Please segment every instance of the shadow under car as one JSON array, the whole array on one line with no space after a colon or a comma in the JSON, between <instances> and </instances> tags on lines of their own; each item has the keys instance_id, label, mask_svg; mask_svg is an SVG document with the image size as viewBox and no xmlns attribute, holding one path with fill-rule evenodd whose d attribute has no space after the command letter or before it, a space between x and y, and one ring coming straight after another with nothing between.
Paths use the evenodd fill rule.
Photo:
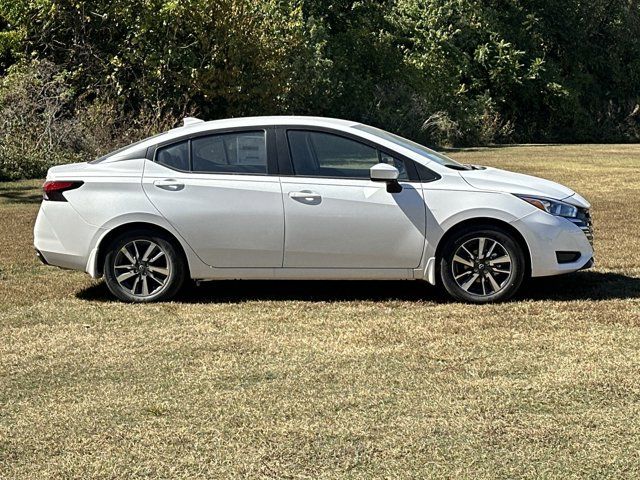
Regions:
<instances>
[{"instance_id":1,"label":"shadow under car","mask_svg":"<svg viewBox=\"0 0 640 480\"><path fill-rule=\"evenodd\" d=\"M197 286L192 282L188 283L174 299L175 302L188 303L239 303L258 300L280 301L293 300L318 302L365 301L387 301L391 300L452 302L438 289L423 281L342 281L286 280L224 280L204 282ZM559 301L623 299L640 297L640 278L633 277L617 273L583 271L564 275L530 279L521 291L511 301L524 300L546 300ZM103 282L99 282L78 292L77 297L84 300L97 301L114 301Z\"/></svg>"}]
</instances>

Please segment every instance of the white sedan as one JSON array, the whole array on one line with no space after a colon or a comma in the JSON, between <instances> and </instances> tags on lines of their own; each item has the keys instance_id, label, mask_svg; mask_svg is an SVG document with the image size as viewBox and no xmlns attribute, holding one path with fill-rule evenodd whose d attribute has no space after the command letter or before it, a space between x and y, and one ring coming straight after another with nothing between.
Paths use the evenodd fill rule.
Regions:
<instances>
[{"instance_id":1,"label":"white sedan","mask_svg":"<svg viewBox=\"0 0 640 480\"><path fill-rule=\"evenodd\" d=\"M199 281L219 279L373 279L422 280L441 286L456 299L479 303L504 300L516 293L525 278L555 275L590 267L593 263L592 232L588 201L567 187L543 179L486 167L461 164L421 145L382 130L351 121L308 117L255 117L206 122L187 117L183 126L134 144L93 161L50 168L44 187L44 198L35 224L34 243L38 257L46 264L85 271L94 278L103 276L110 291L119 299L133 303L170 299L188 278Z\"/></svg>"}]
</instances>

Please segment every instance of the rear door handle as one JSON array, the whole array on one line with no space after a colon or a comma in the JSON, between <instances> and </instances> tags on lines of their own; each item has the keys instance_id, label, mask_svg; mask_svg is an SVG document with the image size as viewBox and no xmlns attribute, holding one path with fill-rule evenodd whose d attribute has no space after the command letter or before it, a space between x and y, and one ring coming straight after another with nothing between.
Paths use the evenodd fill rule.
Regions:
<instances>
[{"instance_id":1,"label":"rear door handle","mask_svg":"<svg viewBox=\"0 0 640 480\"><path fill-rule=\"evenodd\" d=\"M290 192L289 197L295 200L299 200L308 201L308 202L321 200L321 195L315 192L308 190L304 190L302 191Z\"/></svg>"},{"instance_id":2,"label":"rear door handle","mask_svg":"<svg viewBox=\"0 0 640 480\"><path fill-rule=\"evenodd\" d=\"M155 186L164 190L171 191L179 191L185 188L184 184L174 179L164 179L162 180L156 180L153 182Z\"/></svg>"}]
</instances>

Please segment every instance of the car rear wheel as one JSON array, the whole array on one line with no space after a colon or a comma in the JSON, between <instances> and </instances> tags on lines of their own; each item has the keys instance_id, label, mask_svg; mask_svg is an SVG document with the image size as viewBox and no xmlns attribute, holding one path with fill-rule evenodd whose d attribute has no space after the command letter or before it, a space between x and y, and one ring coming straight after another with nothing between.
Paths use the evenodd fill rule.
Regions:
<instances>
[{"instance_id":1,"label":"car rear wheel","mask_svg":"<svg viewBox=\"0 0 640 480\"><path fill-rule=\"evenodd\" d=\"M440 263L440 276L442 284L446 291L456 299L473 303L486 303L506 300L515 294L523 282L526 268L524 253L521 247L511 234L499 228L491 226L461 230L445 247Z\"/></svg>"},{"instance_id":2,"label":"car rear wheel","mask_svg":"<svg viewBox=\"0 0 640 480\"><path fill-rule=\"evenodd\" d=\"M170 299L178 292L184 281L186 271L183 257L172 241L158 234L141 231L128 233L117 238L110 244L105 258L104 269L106 284L112 294L121 300L129 302L150 302Z\"/></svg>"}]
</instances>

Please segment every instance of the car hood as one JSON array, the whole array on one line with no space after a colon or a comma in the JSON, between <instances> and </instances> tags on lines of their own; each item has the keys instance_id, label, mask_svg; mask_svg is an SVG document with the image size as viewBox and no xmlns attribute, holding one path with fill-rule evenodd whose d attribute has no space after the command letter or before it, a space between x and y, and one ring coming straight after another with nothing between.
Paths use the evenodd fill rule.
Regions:
<instances>
[{"instance_id":1,"label":"car hood","mask_svg":"<svg viewBox=\"0 0 640 480\"><path fill-rule=\"evenodd\" d=\"M493 191L497 191L509 193L545 197L558 200L562 200L580 207L589 208L589 203L582 197L569 188L555 182L537 177L508 171L490 167L483 167L479 169L460 171L458 172L465 181L473 187L482 190Z\"/></svg>"}]
</instances>

